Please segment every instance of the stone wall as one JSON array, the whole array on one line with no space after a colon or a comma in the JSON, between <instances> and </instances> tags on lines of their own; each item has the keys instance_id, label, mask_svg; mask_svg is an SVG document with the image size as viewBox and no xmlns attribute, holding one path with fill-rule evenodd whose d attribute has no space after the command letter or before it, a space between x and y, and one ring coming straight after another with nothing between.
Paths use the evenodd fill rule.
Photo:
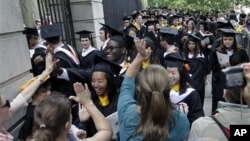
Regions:
<instances>
[{"instance_id":1,"label":"stone wall","mask_svg":"<svg viewBox=\"0 0 250 141\"><path fill-rule=\"evenodd\" d=\"M11 100L18 94L20 86L25 82L32 77L31 73L29 71L31 66L27 44L26 37L22 34L24 22L23 24L23 18L19 1L13 0L1 0L0 3L1 6L0 11L0 18L1 16L0 25L0 54L1 52L0 59L0 92L7 98L5 99ZM13 114L12 118L6 125L7 128L12 127L16 127L16 123L18 124L20 120L25 114L25 109L20 109L17 113ZM11 132L15 137L18 132L14 132L19 128L14 128Z\"/></svg>"},{"instance_id":2,"label":"stone wall","mask_svg":"<svg viewBox=\"0 0 250 141\"><path fill-rule=\"evenodd\" d=\"M104 18L103 9L102 0L71 0L71 6L72 16L74 27L74 31L76 32L82 30L89 30L94 32L93 36L93 40L95 45L95 47L100 47L102 44L99 38L99 30L101 27L102 26L98 23L104 23ZM80 37L76 35L76 41L77 49L80 51L82 49L80 45L79 38Z\"/></svg>"}]
</instances>

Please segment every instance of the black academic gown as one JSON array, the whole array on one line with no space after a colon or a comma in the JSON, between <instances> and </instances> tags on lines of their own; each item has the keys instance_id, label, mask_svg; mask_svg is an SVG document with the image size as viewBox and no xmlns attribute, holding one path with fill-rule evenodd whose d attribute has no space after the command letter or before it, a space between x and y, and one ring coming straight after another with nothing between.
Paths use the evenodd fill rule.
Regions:
<instances>
[{"instance_id":1,"label":"black academic gown","mask_svg":"<svg viewBox=\"0 0 250 141\"><path fill-rule=\"evenodd\" d=\"M80 62L80 68L83 69L88 69L93 67L94 65L94 59L96 55L100 55L101 54L99 50L94 50L90 52L85 56L82 56L82 50L79 54Z\"/></svg>"},{"instance_id":2,"label":"black academic gown","mask_svg":"<svg viewBox=\"0 0 250 141\"><path fill-rule=\"evenodd\" d=\"M193 87L198 93L200 97L202 105L204 104L205 88L205 78L204 80L206 73L206 66L205 59L204 57L200 57L190 58L186 57L188 61L192 62L188 65L190 65L190 69L191 69L189 73L192 81L193 83Z\"/></svg>"},{"instance_id":3,"label":"black academic gown","mask_svg":"<svg viewBox=\"0 0 250 141\"><path fill-rule=\"evenodd\" d=\"M34 105L31 104L33 103L30 103L27 108L26 113L25 120L23 125L19 131L18 139L23 140L24 140L28 137L32 135L32 131L34 118L34 111L36 106Z\"/></svg>"},{"instance_id":4,"label":"black academic gown","mask_svg":"<svg viewBox=\"0 0 250 141\"><path fill-rule=\"evenodd\" d=\"M51 87L52 91L58 91L64 94L68 97L71 95L75 95L75 93L73 89L73 82L62 79L57 78L57 74L53 74L52 77ZM59 61L58 63L61 68L79 68L80 66L80 65L75 63L73 59L68 55L61 51L59 51L55 53L55 58L59 59ZM68 50L68 45L65 44L61 47ZM75 52L77 55L76 51Z\"/></svg>"},{"instance_id":5,"label":"black academic gown","mask_svg":"<svg viewBox=\"0 0 250 141\"><path fill-rule=\"evenodd\" d=\"M45 69L46 52L46 50L47 50L45 46L39 44L39 46L38 44L34 51L34 53L31 59L32 68L32 72L34 76L36 76L42 73ZM35 60L36 56L37 57L40 56L42 57L44 61L40 62L36 64L34 60Z\"/></svg>"},{"instance_id":6,"label":"black academic gown","mask_svg":"<svg viewBox=\"0 0 250 141\"><path fill-rule=\"evenodd\" d=\"M94 99L94 101L93 101L96 106L101 113L106 117L112 114L117 111L117 109L118 95L110 104L104 107L99 104L99 100L98 99ZM85 129L87 133L87 137L92 137L96 132L97 134L97 132L94 122L92 118L89 119L89 120L82 124L84 124L84 131Z\"/></svg>"},{"instance_id":7,"label":"black academic gown","mask_svg":"<svg viewBox=\"0 0 250 141\"><path fill-rule=\"evenodd\" d=\"M210 52L209 66L209 70L213 71L212 72L212 96L213 94L212 101L212 112L215 112L216 108L217 110L218 101L224 101L223 94L223 83L226 83L221 80L221 68L217 58L216 51L219 51L219 48L214 50ZM235 53L229 57L229 61L231 66L234 66L245 62L249 62L249 58L245 50L241 48L240 50L239 48L238 54ZM236 55L237 55L240 57L239 62L237 62L233 61L233 57Z\"/></svg>"},{"instance_id":8,"label":"black academic gown","mask_svg":"<svg viewBox=\"0 0 250 141\"><path fill-rule=\"evenodd\" d=\"M203 117L204 115L203 107L201 103L201 101L199 95L195 89L194 91L194 89L189 86L186 86L179 91L179 96L180 100L177 101L177 103L173 102L171 97L171 101L175 104L179 104L178 103L183 102L187 104L189 108L188 109L189 111L187 117L190 123L191 124L193 124L191 123L200 117ZM193 89L193 90L190 91L192 92L188 92L187 88ZM180 98L183 96L184 96L184 98Z\"/></svg>"}]
</instances>

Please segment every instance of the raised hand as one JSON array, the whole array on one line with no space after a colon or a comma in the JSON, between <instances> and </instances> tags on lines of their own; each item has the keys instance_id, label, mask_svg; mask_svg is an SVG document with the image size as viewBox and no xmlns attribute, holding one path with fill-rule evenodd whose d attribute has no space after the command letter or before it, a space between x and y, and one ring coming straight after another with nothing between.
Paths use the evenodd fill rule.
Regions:
<instances>
[{"instance_id":1,"label":"raised hand","mask_svg":"<svg viewBox=\"0 0 250 141\"><path fill-rule=\"evenodd\" d=\"M145 60L149 58L152 52L151 48L150 47L146 48L146 42L143 40L137 40L136 42L135 40L135 44L138 54L137 55Z\"/></svg>"},{"instance_id":2,"label":"raised hand","mask_svg":"<svg viewBox=\"0 0 250 141\"><path fill-rule=\"evenodd\" d=\"M60 60L57 60L53 61L53 56L49 51L48 54L46 56L46 66L45 71L49 72L50 73L53 71L54 67L59 61Z\"/></svg>"},{"instance_id":3,"label":"raised hand","mask_svg":"<svg viewBox=\"0 0 250 141\"><path fill-rule=\"evenodd\" d=\"M90 103L92 103L91 96L87 83L86 85L86 82L84 87L81 83L77 82L78 83L74 83L74 90L76 93L76 97L74 96L70 96L69 98L79 103L84 105Z\"/></svg>"}]
</instances>

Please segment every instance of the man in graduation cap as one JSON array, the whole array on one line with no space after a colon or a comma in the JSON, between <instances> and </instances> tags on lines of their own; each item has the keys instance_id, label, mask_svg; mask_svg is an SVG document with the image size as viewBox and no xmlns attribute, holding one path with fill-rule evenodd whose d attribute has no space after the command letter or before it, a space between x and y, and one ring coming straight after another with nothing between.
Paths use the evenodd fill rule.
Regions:
<instances>
[{"instance_id":1,"label":"man in graduation cap","mask_svg":"<svg viewBox=\"0 0 250 141\"><path fill-rule=\"evenodd\" d=\"M32 66L32 70L31 70L34 76L36 76L42 73L45 68L45 63L46 53L47 47L43 44L39 42L39 34L37 30L38 29L33 28L25 27L25 30L23 32L26 36L28 44L30 51L31 62Z\"/></svg>"},{"instance_id":2,"label":"man in graduation cap","mask_svg":"<svg viewBox=\"0 0 250 141\"><path fill-rule=\"evenodd\" d=\"M80 31L75 33L79 35L79 39L83 49L82 50L79 55L80 61L80 68L83 69L88 69L93 67L94 63L94 61L95 55L100 54L100 51L93 47L92 46L92 37L91 35L93 32L85 30Z\"/></svg>"},{"instance_id":3,"label":"man in graduation cap","mask_svg":"<svg viewBox=\"0 0 250 141\"><path fill-rule=\"evenodd\" d=\"M158 15L160 16L157 16L157 20L158 20L160 28L161 27L167 27L168 26L168 22L167 21L166 16L162 15Z\"/></svg>"},{"instance_id":4,"label":"man in graduation cap","mask_svg":"<svg viewBox=\"0 0 250 141\"><path fill-rule=\"evenodd\" d=\"M127 29L130 28L135 28L137 37L142 37L144 33L145 29L145 28L146 27L142 26L143 22L142 15L141 16L140 12L134 12L132 15L133 23L130 24L127 28Z\"/></svg>"},{"instance_id":5,"label":"man in graduation cap","mask_svg":"<svg viewBox=\"0 0 250 141\"><path fill-rule=\"evenodd\" d=\"M165 50L164 54L165 55L161 57L161 59L165 57L167 55L174 52L178 52L179 50L175 45L176 38L177 32L178 34L177 30L176 30L172 28L160 28L159 32L160 42L161 47Z\"/></svg>"},{"instance_id":6,"label":"man in graduation cap","mask_svg":"<svg viewBox=\"0 0 250 141\"><path fill-rule=\"evenodd\" d=\"M170 17L171 21L171 28L178 30L182 27L180 26L179 26L178 22L179 24L179 16L177 15L172 15L174 16Z\"/></svg>"},{"instance_id":7,"label":"man in graduation cap","mask_svg":"<svg viewBox=\"0 0 250 141\"><path fill-rule=\"evenodd\" d=\"M59 59L58 65L56 68L52 77L51 85L51 89L57 91L61 92L66 95L69 96L74 94L73 85L70 83L62 79L61 78L62 70L57 68L78 68L79 68L80 64L79 57L78 59L78 54L74 48L69 45L65 44L61 42L60 37L62 33L60 24L52 24L54 25L49 25L41 26L41 35L46 41L46 42L53 52L56 59Z\"/></svg>"},{"instance_id":8,"label":"man in graduation cap","mask_svg":"<svg viewBox=\"0 0 250 141\"><path fill-rule=\"evenodd\" d=\"M156 37L157 37L156 29L157 31L156 26L157 21L153 20L149 20L145 23L146 27L146 33L153 32Z\"/></svg>"},{"instance_id":9,"label":"man in graduation cap","mask_svg":"<svg viewBox=\"0 0 250 141\"><path fill-rule=\"evenodd\" d=\"M123 26L120 31L122 31L123 32L130 24L131 17L126 15L125 15L122 20L123 20Z\"/></svg>"}]
</instances>

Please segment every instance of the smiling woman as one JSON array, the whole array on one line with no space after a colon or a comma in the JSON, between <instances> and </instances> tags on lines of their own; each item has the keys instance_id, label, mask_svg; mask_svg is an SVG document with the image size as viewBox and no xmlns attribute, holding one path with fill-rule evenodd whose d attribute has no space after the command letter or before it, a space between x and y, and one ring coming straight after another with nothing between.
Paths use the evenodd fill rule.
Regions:
<instances>
[{"instance_id":1,"label":"smiling woman","mask_svg":"<svg viewBox=\"0 0 250 141\"><path fill-rule=\"evenodd\" d=\"M93 102L103 115L106 117L112 114L117 111L116 110L118 97L119 80L118 76L121 69L121 67L109 61L102 57L97 55L95 59L95 65L93 69L91 81L91 85L93 89L92 96ZM92 119L88 119L83 123L84 127L86 127L87 135L90 137L96 133L97 131L94 125L94 123Z\"/></svg>"}]
</instances>

